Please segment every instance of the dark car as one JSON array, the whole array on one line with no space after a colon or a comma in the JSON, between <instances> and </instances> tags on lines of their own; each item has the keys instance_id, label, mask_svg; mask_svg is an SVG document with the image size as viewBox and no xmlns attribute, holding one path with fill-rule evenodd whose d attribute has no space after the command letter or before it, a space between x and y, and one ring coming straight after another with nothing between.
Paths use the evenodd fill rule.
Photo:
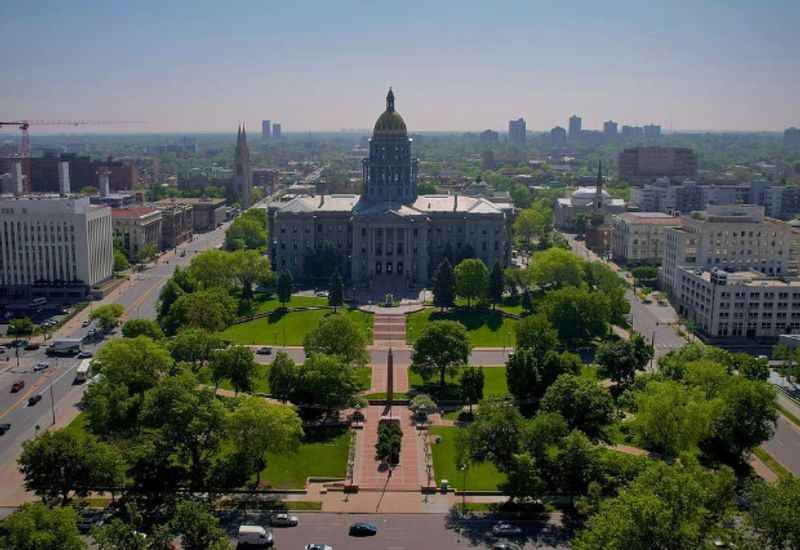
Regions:
<instances>
[{"instance_id":1,"label":"dark car","mask_svg":"<svg viewBox=\"0 0 800 550\"><path fill-rule=\"evenodd\" d=\"M93 353L89 351L82 351L76 356L80 359L84 359L91 358L93 357Z\"/></svg>"},{"instance_id":2,"label":"dark car","mask_svg":"<svg viewBox=\"0 0 800 550\"><path fill-rule=\"evenodd\" d=\"M11 388L11 392L14 393L18 392L25 387L25 382L22 380L18 380L13 384Z\"/></svg>"},{"instance_id":3,"label":"dark car","mask_svg":"<svg viewBox=\"0 0 800 550\"><path fill-rule=\"evenodd\" d=\"M24 349L27 350L37 350L40 348L40 344L31 342L27 344Z\"/></svg>"},{"instance_id":4,"label":"dark car","mask_svg":"<svg viewBox=\"0 0 800 550\"><path fill-rule=\"evenodd\" d=\"M11 427L11 424L7 423L2 423L4 424L0 424L0 435L2 435L9 431Z\"/></svg>"},{"instance_id":5,"label":"dark car","mask_svg":"<svg viewBox=\"0 0 800 550\"><path fill-rule=\"evenodd\" d=\"M358 522L351 525L349 529L349 536L373 536L377 534L377 527L370 523Z\"/></svg>"},{"instance_id":6,"label":"dark car","mask_svg":"<svg viewBox=\"0 0 800 550\"><path fill-rule=\"evenodd\" d=\"M32 396L28 399L28 404L29 406L33 406L37 404L42 399L42 395L41 394L37 394Z\"/></svg>"},{"instance_id":7,"label":"dark car","mask_svg":"<svg viewBox=\"0 0 800 550\"><path fill-rule=\"evenodd\" d=\"M270 347L260 347L256 352L257 354L262 355L271 355L272 353L272 348Z\"/></svg>"}]
</instances>

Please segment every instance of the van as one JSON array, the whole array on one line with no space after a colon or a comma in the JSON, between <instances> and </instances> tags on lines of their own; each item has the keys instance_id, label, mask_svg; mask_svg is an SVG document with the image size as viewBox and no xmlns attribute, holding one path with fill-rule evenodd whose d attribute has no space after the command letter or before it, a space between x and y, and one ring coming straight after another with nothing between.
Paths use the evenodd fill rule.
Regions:
<instances>
[{"instance_id":1,"label":"van","mask_svg":"<svg viewBox=\"0 0 800 550\"><path fill-rule=\"evenodd\" d=\"M273 535L264 528L260 526L248 525L241 525L238 530L237 543L241 546L248 546L269 547L273 546Z\"/></svg>"}]
</instances>

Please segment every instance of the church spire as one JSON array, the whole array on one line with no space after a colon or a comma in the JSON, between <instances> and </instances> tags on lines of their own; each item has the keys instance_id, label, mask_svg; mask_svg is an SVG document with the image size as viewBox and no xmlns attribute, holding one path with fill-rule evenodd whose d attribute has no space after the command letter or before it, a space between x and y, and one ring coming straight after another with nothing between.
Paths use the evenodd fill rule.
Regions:
<instances>
[{"instance_id":1,"label":"church spire","mask_svg":"<svg viewBox=\"0 0 800 550\"><path fill-rule=\"evenodd\" d=\"M393 92L391 87L390 86L386 99L386 111L389 112L394 112L395 110L394 102L395 100Z\"/></svg>"},{"instance_id":2,"label":"church spire","mask_svg":"<svg viewBox=\"0 0 800 550\"><path fill-rule=\"evenodd\" d=\"M594 205L594 207L597 211L603 207L603 198L602 193L603 189L602 162L603 161L599 161L598 167L598 171L596 183L596 187Z\"/></svg>"}]
</instances>

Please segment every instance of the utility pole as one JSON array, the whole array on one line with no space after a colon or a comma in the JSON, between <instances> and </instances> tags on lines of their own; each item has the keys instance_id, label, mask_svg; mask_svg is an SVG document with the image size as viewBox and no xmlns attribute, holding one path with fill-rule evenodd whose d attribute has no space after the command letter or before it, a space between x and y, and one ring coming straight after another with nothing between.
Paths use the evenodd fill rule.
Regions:
<instances>
[{"instance_id":1,"label":"utility pole","mask_svg":"<svg viewBox=\"0 0 800 550\"><path fill-rule=\"evenodd\" d=\"M50 389L51 404L52 420L52 425L55 425L56 421L55 411L54 404L54 400L53 385L51 382Z\"/></svg>"}]
</instances>

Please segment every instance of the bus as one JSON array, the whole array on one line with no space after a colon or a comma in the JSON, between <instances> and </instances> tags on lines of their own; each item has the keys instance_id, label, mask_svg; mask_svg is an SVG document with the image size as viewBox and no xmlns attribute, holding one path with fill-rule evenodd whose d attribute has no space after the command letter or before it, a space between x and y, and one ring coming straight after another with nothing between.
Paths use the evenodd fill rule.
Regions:
<instances>
[{"instance_id":1,"label":"bus","mask_svg":"<svg viewBox=\"0 0 800 550\"><path fill-rule=\"evenodd\" d=\"M48 356L73 356L81 352L81 339L57 339L51 343L46 352Z\"/></svg>"},{"instance_id":2,"label":"bus","mask_svg":"<svg viewBox=\"0 0 800 550\"><path fill-rule=\"evenodd\" d=\"M81 361L81 362L77 368L74 383L79 384L85 382L88 378L90 370L91 364L91 359L86 359Z\"/></svg>"}]
</instances>

